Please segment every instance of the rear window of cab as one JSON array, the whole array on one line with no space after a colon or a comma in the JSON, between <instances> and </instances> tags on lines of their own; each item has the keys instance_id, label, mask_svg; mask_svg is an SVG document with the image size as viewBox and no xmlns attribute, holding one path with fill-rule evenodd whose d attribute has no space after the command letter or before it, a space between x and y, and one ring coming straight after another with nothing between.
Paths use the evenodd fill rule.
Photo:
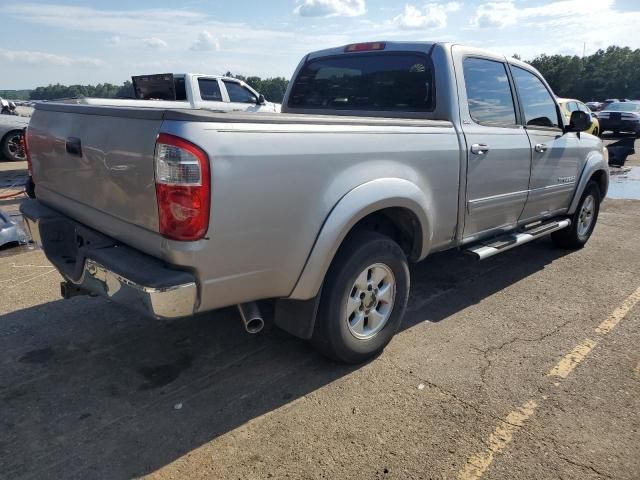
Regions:
<instances>
[{"instance_id":1,"label":"rear window of cab","mask_svg":"<svg viewBox=\"0 0 640 480\"><path fill-rule=\"evenodd\" d=\"M434 98L433 70L430 58L424 54L398 53L377 53L373 54L349 54L316 59L306 63L300 71L291 90L288 107L297 109L424 112L433 111L435 105Z\"/></svg>"}]
</instances>

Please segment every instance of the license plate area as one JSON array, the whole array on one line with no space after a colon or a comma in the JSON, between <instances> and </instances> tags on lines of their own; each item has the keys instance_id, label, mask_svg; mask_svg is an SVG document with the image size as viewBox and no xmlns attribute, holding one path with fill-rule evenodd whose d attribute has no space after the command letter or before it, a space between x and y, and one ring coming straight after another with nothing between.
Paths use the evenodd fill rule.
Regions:
<instances>
[{"instance_id":1,"label":"license plate area","mask_svg":"<svg viewBox=\"0 0 640 480\"><path fill-rule=\"evenodd\" d=\"M39 228L42 247L51 263L67 278L73 281L79 281L83 273L85 260L89 251L113 246L117 243L112 239L67 218L62 217L49 218L40 220Z\"/></svg>"}]
</instances>

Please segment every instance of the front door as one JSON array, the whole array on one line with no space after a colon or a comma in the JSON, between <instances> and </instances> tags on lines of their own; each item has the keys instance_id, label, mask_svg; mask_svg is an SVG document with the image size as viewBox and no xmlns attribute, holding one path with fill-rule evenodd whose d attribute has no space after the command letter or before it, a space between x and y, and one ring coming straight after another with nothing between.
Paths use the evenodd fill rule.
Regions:
<instances>
[{"instance_id":1,"label":"front door","mask_svg":"<svg viewBox=\"0 0 640 480\"><path fill-rule=\"evenodd\" d=\"M519 124L513 87L505 63L498 58L494 59L471 56L463 56L456 61L458 69L463 71L464 88L459 89L462 123L467 149L467 181L463 239L466 243L493 232L505 231L515 227L526 203L529 183L531 156L530 143L525 129Z\"/></svg>"},{"instance_id":2,"label":"front door","mask_svg":"<svg viewBox=\"0 0 640 480\"><path fill-rule=\"evenodd\" d=\"M252 111L250 112L260 111L261 107L258 103L258 99L256 95L247 88L240 84L240 83L228 80L222 80L227 92L232 110L245 111Z\"/></svg>"},{"instance_id":3,"label":"front door","mask_svg":"<svg viewBox=\"0 0 640 480\"><path fill-rule=\"evenodd\" d=\"M575 133L564 134L562 121L555 101L546 86L534 73L512 65L511 70L522 107L526 130L530 140L532 152L532 161L528 200L522 215L522 221L554 216L561 212L569 206L582 163L580 156L581 152L578 139Z\"/></svg>"}]
</instances>

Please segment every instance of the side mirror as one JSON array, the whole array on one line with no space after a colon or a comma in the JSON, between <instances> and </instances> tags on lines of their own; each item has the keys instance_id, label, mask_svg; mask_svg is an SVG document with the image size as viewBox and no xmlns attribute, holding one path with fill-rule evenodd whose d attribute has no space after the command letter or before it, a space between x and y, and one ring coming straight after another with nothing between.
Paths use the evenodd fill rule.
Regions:
<instances>
[{"instance_id":1,"label":"side mirror","mask_svg":"<svg viewBox=\"0 0 640 480\"><path fill-rule=\"evenodd\" d=\"M266 102L266 100L263 94L259 94L257 101L257 104L260 105L264 105Z\"/></svg>"},{"instance_id":2,"label":"side mirror","mask_svg":"<svg viewBox=\"0 0 640 480\"><path fill-rule=\"evenodd\" d=\"M590 115L582 111L578 110L572 112L571 115L569 124L564 131L569 132L580 132L585 131L589 129L592 123L592 119Z\"/></svg>"}]
</instances>

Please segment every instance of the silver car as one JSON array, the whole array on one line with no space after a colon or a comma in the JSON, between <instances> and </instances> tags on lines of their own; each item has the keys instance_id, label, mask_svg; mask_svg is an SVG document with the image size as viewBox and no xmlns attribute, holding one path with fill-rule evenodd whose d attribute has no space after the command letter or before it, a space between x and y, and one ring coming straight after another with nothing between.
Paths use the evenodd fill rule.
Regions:
<instances>
[{"instance_id":1,"label":"silver car","mask_svg":"<svg viewBox=\"0 0 640 480\"><path fill-rule=\"evenodd\" d=\"M30 123L28 118L12 115L0 114L0 157L10 161L18 161L26 159L22 143L23 130Z\"/></svg>"}]
</instances>

